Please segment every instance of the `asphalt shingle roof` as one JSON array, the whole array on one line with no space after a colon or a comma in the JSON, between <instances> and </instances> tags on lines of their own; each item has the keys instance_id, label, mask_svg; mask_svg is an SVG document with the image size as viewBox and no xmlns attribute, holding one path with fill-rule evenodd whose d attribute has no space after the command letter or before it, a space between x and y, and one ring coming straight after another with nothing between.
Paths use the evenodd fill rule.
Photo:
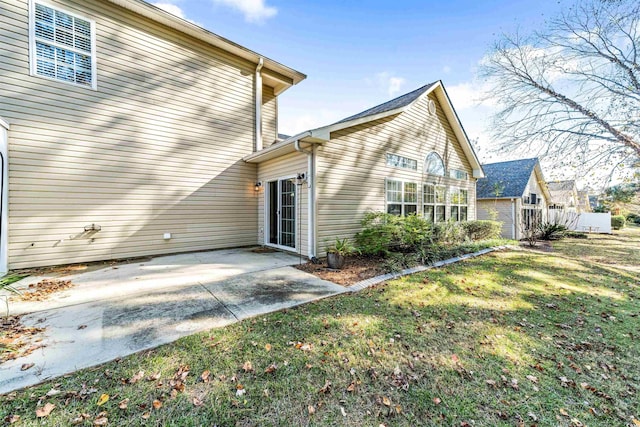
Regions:
<instances>
[{"instance_id":1,"label":"asphalt shingle roof","mask_svg":"<svg viewBox=\"0 0 640 427\"><path fill-rule=\"evenodd\" d=\"M552 181L547 183L548 187L550 191L571 191L575 185L575 181L573 180L566 180L564 181Z\"/></svg>"},{"instance_id":2,"label":"asphalt shingle roof","mask_svg":"<svg viewBox=\"0 0 640 427\"><path fill-rule=\"evenodd\" d=\"M483 199L499 197L521 197L531 176L535 166L538 162L538 158L532 158L481 165L485 173L485 178L478 179L476 190L478 199ZM497 196L495 189L497 183L502 189L501 193Z\"/></svg>"},{"instance_id":3,"label":"asphalt shingle roof","mask_svg":"<svg viewBox=\"0 0 640 427\"><path fill-rule=\"evenodd\" d=\"M433 82L406 94L400 96L396 98L346 118L336 122L336 124L350 121L369 116L386 112L407 106L413 102L438 82Z\"/></svg>"}]
</instances>

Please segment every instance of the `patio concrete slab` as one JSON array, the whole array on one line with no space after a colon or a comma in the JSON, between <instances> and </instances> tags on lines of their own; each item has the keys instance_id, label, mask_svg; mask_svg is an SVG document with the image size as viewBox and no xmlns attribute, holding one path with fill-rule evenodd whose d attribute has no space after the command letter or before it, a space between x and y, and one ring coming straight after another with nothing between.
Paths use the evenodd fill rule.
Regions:
<instances>
[{"instance_id":1,"label":"patio concrete slab","mask_svg":"<svg viewBox=\"0 0 640 427\"><path fill-rule=\"evenodd\" d=\"M151 269L143 269L120 265L117 270L129 271L129 275L109 268L88 273L68 276L76 286L64 292L65 297L58 296L52 301L32 303L36 311L23 316L23 323L28 326L44 327L42 347L27 356L0 364L0 394L39 383L43 381L173 341L181 337L212 328L225 326L242 319L290 307L345 292L345 288L283 264L297 262L297 258L282 253L245 255L243 249L217 254L213 252L192 257L163 257L137 267L156 267ZM34 367L21 372L21 365L34 362ZM255 264L244 264L248 260L255 260ZM96 298L89 302L86 294ZM155 282L161 284L154 287L149 285ZM220 265L221 272L213 272ZM167 280L162 271L172 278Z\"/></svg>"}]
</instances>

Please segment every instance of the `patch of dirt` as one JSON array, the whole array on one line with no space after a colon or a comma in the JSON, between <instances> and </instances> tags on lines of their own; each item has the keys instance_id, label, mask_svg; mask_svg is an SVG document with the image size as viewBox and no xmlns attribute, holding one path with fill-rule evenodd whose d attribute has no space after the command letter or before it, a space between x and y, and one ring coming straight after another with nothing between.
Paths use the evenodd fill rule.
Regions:
<instances>
[{"instance_id":1,"label":"patch of dirt","mask_svg":"<svg viewBox=\"0 0 640 427\"><path fill-rule=\"evenodd\" d=\"M12 271L12 273L30 276L48 276L52 275L63 276L72 273L95 271L109 266L117 268L118 265L147 262L153 259L153 257L148 256L146 257L125 258L112 260L91 262L87 263L71 264L23 269Z\"/></svg>"},{"instance_id":2,"label":"patch of dirt","mask_svg":"<svg viewBox=\"0 0 640 427\"><path fill-rule=\"evenodd\" d=\"M348 257L345 262L345 266L340 270L329 269L326 264L326 259L322 259L322 264L314 264L310 262L300 265L294 266L298 269L315 275L323 279L345 286L349 286L363 280L387 273L384 267L384 261L382 258L360 257Z\"/></svg>"},{"instance_id":3,"label":"patch of dirt","mask_svg":"<svg viewBox=\"0 0 640 427\"><path fill-rule=\"evenodd\" d=\"M53 293L67 289L74 286L70 280L48 279L44 279L35 284L29 284L29 292L24 292L14 298L24 301L41 301L45 300Z\"/></svg>"},{"instance_id":4,"label":"patch of dirt","mask_svg":"<svg viewBox=\"0 0 640 427\"><path fill-rule=\"evenodd\" d=\"M536 242L535 246L530 246L528 242L524 241L519 241L520 245L522 248L536 251L549 252L553 252L553 247L551 241L545 241L541 240Z\"/></svg>"},{"instance_id":5,"label":"patch of dirt","mask_svg":"<svg viewBox=\"0 0 640 427\"><path fill-rule=\"evenodd\" d=\"M26 327L21 322L21 316L9 316L0 319L0 363L15 359L19 357L25 356L42 347L42 344L37 344L43 339L37 335L43 332L46 328Z\"/></svg>"}]
</instances>

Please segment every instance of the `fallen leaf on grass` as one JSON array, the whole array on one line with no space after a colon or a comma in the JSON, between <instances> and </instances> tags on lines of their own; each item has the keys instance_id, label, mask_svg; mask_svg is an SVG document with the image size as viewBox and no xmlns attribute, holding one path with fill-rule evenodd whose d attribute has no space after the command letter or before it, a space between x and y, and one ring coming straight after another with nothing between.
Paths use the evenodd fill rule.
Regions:
<instances>
[{"instance_id":1,"label":"fallen leaf on grass","mask_svg":"<svg viewBox=\"0 0 640 427\"><path fill-rule=\"evenodd\" d=\"M236 396L238 396L239 397L244 395L245 393L246 395L246 390L243 388L245 387L240 384L239 383L236 387Z\"/></svg>"},{"instance_id":2,"label":"fallen leaf on grass","mask_svg":"<svg viewBox=\"0 0 640 427\"><path fill-rule=\"evenodd\" d=\"M272 347L271 344L267 343L266 345L265 343L265 349L267 352L271 351Z\"/></svg>"},{"instance_id":3,"label":"fallen leaf on grass","mask_svg":"<svg viewBox=\"0 0 640 427\"><path fill-rule=\"evenodd\" d=\"M140 380L144 377L144 371L140 371L137 373L131 378L128 381L129 384L134 384Z\"/></svg>"},{"instance_id":4,"label":"fallen leaf on grass","mask_svg":"<svg viewBox=\"0 0 640 427\"><path fill-rule=\"evenodd\" d=\"M11 424L18 422L20 420L20 416L18 415L10 415L5 418L5 421Z\"/></svg>"},{"instance_id":5,"label":"fallen leaf on grass","mask_svg":"<svg viewBox=\"0 0 640 427\"><path fill-rule=\"evenodd\" d=\"M344 407L340 406L341 414L342 412L343 417L346 417L347 415L345 410Z\"/></svg>"},{"instance_id":6,"label":"fallen leaf on grass","mask_svg":"<svg viewBox=\"0 0 640 427\"><path fill-rule=\"evenodd\" d=\"M141 416L142 418L146 420L150 418L150 412L144 412Z\"/></svg>"},{"instance_id":7,"label":"fallen leaf on grass","mask_svg":"<svg viewBox=\"0 0 640 427\"><path fill-rule=\"evenodd\" d=\"M209 370L205 370L201 375L200 377L202 380L202 381L206 383L209 382L210 372Z\"/></svg>"},{"instance_id":8,"label":"fallen leaf on grass","mask_svg":"<svg viewBox=\"0 0 640 427\"><path fill-rule=\"evenodd\" d=\"M242 369L243 369L245 373L253 372L254 370L254 369L251 362L250 361L246 361L243 365Z\"/></svg>"},{"instance_id":9,"label":"fallen leaf on grass","mask_svg":"<svg viewBox=\"0 0 640 427\"><path fill-rule=\"evenodd\" d=\"M274 363L270 365L265 369L265 373L272 373L276 371L277 369L277 365Z\"/></svg>"},{"instance_id":10,"label":"fallen leaf on grass","mask_svg":"<svg viewBox=\"0 0 640 427\"><path fill-rule=\"evenodd\" d=\"M569 415L567 411L563 408L560 408L559 410L560 414L566 417L569 417Z\"/></svg>"},{"instance_id":11,"label":"fallen leaf on grass","mask_svg":"<svg viewBox=\"0 0 640 427\"><path fill-rule=\"evenodd\" d=\"M126 398L119 402L118 407L123 410L127 409L129 400L130 399Z\"/></svg>"},{"instance_id":12,"label":"fallen leaf on grass","mask_svg":"<svg viewBox=\"0 0 640 427\"><path fill-rule=\"evenodd\" d=\"M383 396L381 400L382 404L386 406L391 406L391 401L388 397L384 396Z\"/></svg>"},{"instance_id":13,"label":"fallen leaf on grass","mask_svg":"<svg viewBox=\"0 0 640 427\"><path fill-rule=\"evenodd\" d=\"M107 402L109 400L110 396L107 394L102 394L98 400L96 404L97 406L101 406Z\"/></svg>"},{"instance_id":14,"label":"fallen leaf on grass","mask_svg":"<svg viewBox=\"0 0 640 427\"><path fill-rule=\"evenodd\" d=\"M203 405L203 401L196 397L193 397L192 402L195 407L198 407Z\"/></svg>"},{"instance_id":15,"label":"fallen leaf on grass","mask_svg":"<svg viewBox=\"0 0 640 427\"><path fill-rule=\"evenodd\" d=\"M531 375L527 375L526 378L530 380L530 381L534 383L538 383L538 378L535 376Z\"/></svg>"},{"instance_id":16,"label":"fallen leaf on grass","mask_svg":"<svg viewBox=\"0 0 640 427\"><path fill-rule=\"evenodd\" d=\"M161 375L161 373L159 372L149 376L147 379L149 381L156 381L160 379Z\"/></svg>"},{"instance_id":17,"label":"fallen leaf on grass","mask_svg":"<svg viewBox=\"0 0 640 427\"><path fill-rule=\"evenodd\" d=\"M93 421L93 425L96 426L104 426L108 425L108 419L105 415L107 414L99 416Z\"/></svg>"},{"instance_id":18,"label":"fallen leaf on grass","mask_svg":"<svg viewBox=\"0 0 640 427\"><path fill-rule=\"evenodd\" d=\"M356 382L354 381L352 381L346 389L347 392L354 392L356 388Z\"/></svg>"},{"instance_id":19,"label":"fallen leaf on grass","mask_svg":"<svg viewBox=\"0 0 640 427\"><path fill-rule=\"evenodd\" d=\"M497 384L495 380L488 379L490 380L486 380L486 382L489 386L496 387L496 383Z\"/></svg>"},{"instance_id":20,"label":"fallen leaf on grass","mask_svg":"<svg viewBox=\"0 0 640 427\"><path fill-rule=\"evenodd\" d=\"M40 418L49 416L49 415L56 406L55 405L50 403L46 403L44 406L36 409L36 417Z\"/></svg>"},{"instance_id":21,"label":"fallen leaf on grass","mask_svg":"<svg viewBox=\"0 0 640 427\"><path fill-rule=\"evenodd\" d=\"M328 393L331 389L332 385L330 381L326 380L324 385L321 389L320 387L319 393Z\"/></svg>"},{"instance_id":22,"label":"fallen leaf on grass","mask_svg":"<svg viewBox=\"0 0 640 427\"><path fill-rule=\"evenodd\" d=\"M316 411L314 406L310 405L308 405L308 411L309 415L311 415L315 414Z\"/></svg>"},{"instance_id":23,"label":"fallen leaf on grass","mask_svg":"<svg viewBox=\"0 0 640 427\"><path fill-rule=\"evenodd\" d=\"M51 397L57 395L61 393L61 391L54 388L53 388L47 392L46 395L47 397Z\"/></svg>"},{"instance_id":24,"label":"fallen leaf on grass","mask_svg":"<svg viewBox=\"0 0 640 427\"><path fill-rule=\"evenodd\" d=\"M31 368L36 365L33 363L26 363L28 364L23 364L21 367L21 371L25 371Z\"/></svg>"},{"instance_id":25,"label":"fallen leaf on grass","mask_svg":"<svg viewBox=\"0 0 640 427\"><path fill-rule=\"evenodd\" d=\"M439 405L441 403L441 399L436 397L437 398L434 398L432 399L435 405Z\"/></svg>"},{"instance_id":26,"label":"fallen leaf on grass","mask_svg":"<svg viewBox=\"0 0 640 427\"><path fill-rule=\"evenodd\" d=\"M163 406L162 402L157 399L155 399L152 403L154 409L158 410L159 409Z\"/></svg>"},{"instance_id":27,"label":"fallen leaf on grass","mask_svg":"<svg viewBox=\"0 0 640 427\"><path fill-rule=\"evenodd\" d=\"M632 421L635 426L640 426L640 421L634 418L633 417Z\"/></svg>"}]
</instances>

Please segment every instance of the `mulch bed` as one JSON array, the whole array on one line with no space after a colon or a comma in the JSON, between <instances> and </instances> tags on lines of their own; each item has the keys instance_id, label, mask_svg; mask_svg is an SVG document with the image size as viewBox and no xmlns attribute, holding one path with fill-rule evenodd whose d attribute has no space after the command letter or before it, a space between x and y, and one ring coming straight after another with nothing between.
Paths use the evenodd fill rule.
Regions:
<instances>
[{"instance_id":1,"label":"mulch bed","mask_svg":"<svg viewBox=\"0 0 640 427\"><path fill-rule=\"evenodd\" d=\"M345 286L349 286L366 279L387 273L388 272L384 267L384 261L382 258L360 257L348 257L342 270L335 270L327 268L326 260L323 259L321 264L314 264L310 262L294 266L301 270L315 275L323 279Z\"/></svg>"}]
</instances>

